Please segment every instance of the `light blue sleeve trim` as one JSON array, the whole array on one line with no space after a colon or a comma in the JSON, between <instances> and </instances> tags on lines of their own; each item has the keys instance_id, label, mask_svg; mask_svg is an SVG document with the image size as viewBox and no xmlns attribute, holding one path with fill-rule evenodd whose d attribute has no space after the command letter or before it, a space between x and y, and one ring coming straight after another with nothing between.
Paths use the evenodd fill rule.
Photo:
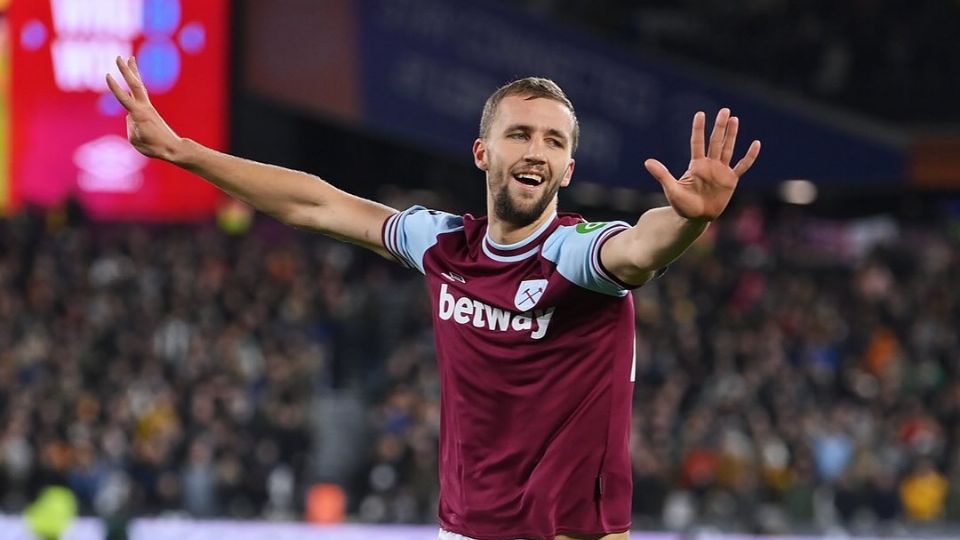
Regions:
<instances>
[{"instance_id":1,"label":"light blue sleeve trim","mask_svg":"<svg viewBox=\"0 0 960 540\"><path fill-rule=\"evenodd\" d=\"M397 213L388 218L384 225L383 234L384 246L396 259L409 268L414 268L425 274L423 262L424 255L429 248L436 244L438 235L444 233L463 229L463 222L462 217L433 210L418 205Z\"/></svg>"},{"instance_id":2,"label":"light blue sleeve trim","mask_svg":"<svg viewBox=\"0 0 960 540\"><path fill-rule=\"evenodd\" d=\"M600 261L600 248L607 239L629 227L627 223L620 221L603 223L582 223L578 225L564 226L558 228L545 243L542 253L545 258L556 264L557 269L564 278L581 287L603 294L619 297L625 296L629 292L624 286L604 270Z\"/></svg>"}]
</instances>

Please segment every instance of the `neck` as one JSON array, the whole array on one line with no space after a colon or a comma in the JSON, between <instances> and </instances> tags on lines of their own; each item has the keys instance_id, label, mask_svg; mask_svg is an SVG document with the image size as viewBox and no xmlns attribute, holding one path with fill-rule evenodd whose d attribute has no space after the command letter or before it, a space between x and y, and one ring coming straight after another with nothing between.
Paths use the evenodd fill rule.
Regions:
<instances>
[{"instance_id":1,"label":"neck","mask_svg":"<svg viewBox=\"0 0 960 540\"><path fill-rule=\"evenodd\" d=\"M487 233L491 240L499 244L512 244L520 241L526 238L541 227L545 223L553 219L556 213L556 202L550 204L538 219L528 225L518 226L498 218L493 211L492 205L488 209L488 226Z\"/></svg>"}]
</instances>

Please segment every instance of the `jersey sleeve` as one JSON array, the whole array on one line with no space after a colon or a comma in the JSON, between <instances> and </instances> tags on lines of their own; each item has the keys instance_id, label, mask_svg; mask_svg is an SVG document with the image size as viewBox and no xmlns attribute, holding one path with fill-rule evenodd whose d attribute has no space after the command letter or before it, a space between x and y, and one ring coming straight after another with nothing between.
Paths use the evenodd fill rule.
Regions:
<instances>
[{"instance_id":1,"label":"jersey sleeve","mask_svg":"<svg viewBox=\"0 0 960 540\"><path fill-rule=\"evenodd\" d=\"M620 221L608 222L586 223L561 227L553 234L544 247L543 255L556 264L557 269L564 278L581 287L603 294L622 297L635 287L620 281L603 267L600 257L601 247L607 240L630 227L627 223Z\"/></svg>"},{"instance_id":2,"label":"jersey sleeve","mask_svg":"<svg viewBox=\"0 0 960 540\"><path fill-rule=\"evenodd\" d=\"M428 249L436 244L438 235L464 228L462 217L446 213L428 209L422 206L414 206L391 216L384 222L382 230L382 240L387 251L403 265L424 272L423 258Z\"/></svg>"}]
</instances>

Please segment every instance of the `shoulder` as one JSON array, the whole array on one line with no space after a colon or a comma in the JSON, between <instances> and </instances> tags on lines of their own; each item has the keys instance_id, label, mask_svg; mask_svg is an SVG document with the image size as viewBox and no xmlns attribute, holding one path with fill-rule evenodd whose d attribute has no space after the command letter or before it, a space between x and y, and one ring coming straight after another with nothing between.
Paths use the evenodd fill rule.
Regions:
<instances>
[{"instance_id":1,"label":"shoulder","mask_svg":"<svg viewBox=\"0 0 960 540\"><path fill-rule=\"evenodd\" d=\"M560 217L560 224L545 241L544 253L549 259L551 255L558 255L567 248L575 248L588 249L612 236L630 227L624 221L612 221L588 222L578 215L572 214L567 214Z\"/></svg>"},{"instance_id":2,"label":"shoulder","mask_svg":"<svg viewBox=\"0 0 960 540\"><path fill-rule=\"evenodd\" d=\"M382 234L383 244L389 253L406 266L423 271L423 258L426 251L436 244L440 236L465 229L463 217L417 205L391 215L384 223Z\"/></svg>"},{"instance_id":3,"label":"shoulder","mask_svg":"<svg viewBox=\"0 0 960 540\"><path fill-rule=\"evenodd\" d=\"M393 215L387 220L388 224L396 226L400 225L432 229L439 233L463 228L464 224L464 217L418 205L415 205Z\"/></svg>"},{"instance_id":4,"label":"shoulder","mask_svg":"<svg viewBox=\"0 0 960 540\"><path fill-rule=\"evenodd\" d=\"M629 228L627 223L620 221L598 222L588 222L577 216L565 216L560 225L545 242L542 253L543 257L555 264L558 272L571 282L581 287L603 294L623 297L629 288L614 278L603 266L599 256L601 247L608 239Z\"/></svg>"}]
</instances>

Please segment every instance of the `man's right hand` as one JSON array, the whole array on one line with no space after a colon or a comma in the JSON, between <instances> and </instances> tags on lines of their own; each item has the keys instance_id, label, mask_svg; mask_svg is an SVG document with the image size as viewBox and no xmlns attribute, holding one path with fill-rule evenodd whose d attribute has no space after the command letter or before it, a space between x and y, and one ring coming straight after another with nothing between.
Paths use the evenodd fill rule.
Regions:
<instances>
[{"instance_id":1,"label":"man's right hand","mask_svg":"<svg viewBox=\"0 0 960 540\"><path fill-rule=\"evenodd\" d=\"M177 150L184 142L166 123L150 101L148 93L140 75L134 57L124 60L118 56L116 63L130 91L124 90L110 74L106 74L106 81L112 93L127 111L126 122L128 140L135 148L147 157L162 159L168 161L175 161Z\"/></svg>"},{"instance_id":2,"label":"man's right hand","mask_svg":"<svg viewBox=\"0 0 960 540\"><path fill-rule=\"evenodd\" d=\"M108 74L106 79L111 91L127 111L126 122L128 139L137 150L147 156L168 161L205 179L232 196L292 226L314 231L362 246L388 258L393 258L384 247L381 234L383 224L396 210L342 191L317 177L306 173L244 159L211 149L187 138L181 138L169 127L151 103L133 57L124 61L118 57L117 65L128 87L129 93Z\"/></svg>"}]
</instances>

